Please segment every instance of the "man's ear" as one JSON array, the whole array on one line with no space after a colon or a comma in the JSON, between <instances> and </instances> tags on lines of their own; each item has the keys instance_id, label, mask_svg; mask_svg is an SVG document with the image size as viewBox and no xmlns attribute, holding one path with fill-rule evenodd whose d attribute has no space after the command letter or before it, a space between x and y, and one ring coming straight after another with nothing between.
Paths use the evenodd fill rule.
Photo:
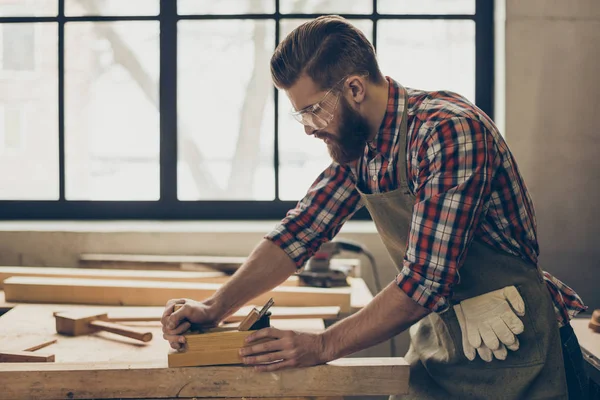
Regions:
<instances>
[{"instance_id":1,"label":"man's ear","mask_svg":"<svg viewBox=\"0 0 600 400\"><path fill-rule=\"evenodd\" d=\"M346 84L347 84L350 90L350 95L352 101L358 104L362 103L365 99L366 95L366 82L364 77L358 76L353 76L348 79Z\"/></svg>"}]
</instances>

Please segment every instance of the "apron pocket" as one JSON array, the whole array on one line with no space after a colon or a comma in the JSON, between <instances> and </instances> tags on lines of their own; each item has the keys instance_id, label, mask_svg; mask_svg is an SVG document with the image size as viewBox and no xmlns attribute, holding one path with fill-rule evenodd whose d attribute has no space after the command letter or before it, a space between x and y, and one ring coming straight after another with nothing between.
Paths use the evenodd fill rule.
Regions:
<instances>
[{"instance_id":1,"label":"apron pocket","mask_svg":"<svg viewBox=\"0 0 600 400\"><path fill-rule=\"evenodd\" d=\"M463 361L468 367L478 369L487 369L510 368L518 366L523 367L543 364L545 360L540 342L544 340L540 334L541 330L536 325L534 318L539 318L540 314L530 299L537 294L531 287L527 288L522 285L515 285L525 304L525 315L519 319L524 323L524 330L521 334L517 335L519 342L519 347L515 352L507 348L507 356L505 360L499 360L494 356L492 362L487 362L481 359L478 353L473 361L468 360L464 354L462 343L462 337L459 324L455 314L449 324L451 330L456 338L458 347Z\"/></svg>"}]
</instances>

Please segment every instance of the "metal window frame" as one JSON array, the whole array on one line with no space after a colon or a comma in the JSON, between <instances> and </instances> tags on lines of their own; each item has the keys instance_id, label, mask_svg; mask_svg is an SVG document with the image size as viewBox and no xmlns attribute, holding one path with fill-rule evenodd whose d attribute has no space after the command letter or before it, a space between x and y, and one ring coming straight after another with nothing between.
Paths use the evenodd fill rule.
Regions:
<instances>
[{"instance_id":1,"label":"metal window frame","mask_svg":"<svg viewBox=\"0 0 600 400\"><path fill-rule=\"evenodd\" d=\"M177 200L177 21L182 20L212 20L257 19L275 21L275 47L280 41L280 20L285 19L307 19L316 17L323 14L280 14L280 0L275 0L275 12L271 14L195 15L177 15L177 0L160 0L160 14L155 16L65 16L64 8L65 0L58 0L58 12L56 17L0 17L0 23L56 22L58 30L58 78L59 164L59 198L55 200L26 201L18 200L0 200L0 220L79 220L133 219L170 220L280 220L297 202L279 200L278 107L278 91L274 87L274 138L275 201L204 201ZM65 154L64 65L65 43L64 28L66 23L73 21L160 21L160 77L159 81L160 111L160 199L155 201L74 201L65 199ZM476 0L476 14L378 14L377 9L377 0L373 0L373 12L369 14L340 14L349 20L366 19L373 21L373 44L377 45L377 22L381 20L471 20L475 22L475 75L476 104L493 119L494 93L494 0ZM363 208L352 218L358 220L371 218Z\"/></svg>"}]
</instances>

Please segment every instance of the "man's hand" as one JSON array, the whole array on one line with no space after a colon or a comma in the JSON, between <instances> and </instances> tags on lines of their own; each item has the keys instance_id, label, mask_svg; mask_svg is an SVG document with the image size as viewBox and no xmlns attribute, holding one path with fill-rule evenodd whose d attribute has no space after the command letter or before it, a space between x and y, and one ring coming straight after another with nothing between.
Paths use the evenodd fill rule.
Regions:
<instances>
[{"instance_id":1,"label":"man's hand","mask_svg":"<svg viewBox=\"0 0 600 400\"><path fill-rule=\"evenodd\" d=\"M181 335L188 330L192 324L207 328L216 326L218 324L217 313L213 306L209 303L205 302L200 302L188 299L172 299L167 302L161 321L163 333L163 338L169 341L170 345L173 349L180 350L185 346L185 337ZM180 304L183 306L179 310L174 311L175 304Z\"/></svg>"},{"instance_id":2,"label":"man's hand","mask_svg":"<svg viewBox=\"0 0 600 400\"><path fill-rule=\"evenodd\" d=\"M463 350L469 360L474 360L476 351L484 361L491 362L493 358L492 353L498 360L504 360L507 355L507 348L515 352L519 347L517 335L523 332L524 325L517 315L521 316L525 315L525 306L522 298L514 286L507 287L463 301L454 307L462 334Z\"/></svg>"},{"instance_id":3,"label":"man's hand","mask_svg":"<svg viewBox=\"0 0 600 400\"><path fill-rule=\"evenodd\" d=\"M321 334L305 333L286 330L281 330L274 328L263 328L248 336L246 340L247 345L240 350L240 354L243 358L242 360L244 364L255 365L256 370L267 372L293 367L307 367L325 363L332 360L327 359L328 350L325 347L325 343ZM264 343L254 344L261 339L272 339ZM258 365L256 364L270 363L265 365Z\"/></svg>"}]
</instances>

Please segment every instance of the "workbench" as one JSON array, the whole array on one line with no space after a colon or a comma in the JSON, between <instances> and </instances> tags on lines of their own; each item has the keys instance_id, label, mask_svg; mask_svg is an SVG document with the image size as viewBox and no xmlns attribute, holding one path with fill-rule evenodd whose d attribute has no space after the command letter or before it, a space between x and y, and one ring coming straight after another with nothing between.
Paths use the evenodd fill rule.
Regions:
<instances>
[{"instance_id":1,"label":"workbench","mask_svg":"<svg viewBox=\"0 0 600 400\"><path fill-rule=\"evenodd\" d=\"M160 315L165 307L134 307L87 305L6 303L0 290L0 310L8 310L0 319L0 351L19 351L48 340L57 339L57 343L37 351L55 354L55 361L42 363L0 363L0 399L62 398L66 399L121 398L167 399L172 398L219 398L244 399L270 397L290 400L305 399L340 400L345 395L386 395L405 392L408 388L408 366L402 358L345 358L320 366L280 371L273 373L261 373L240 365L200 367L167 368L167 356L171 349L163 338L160 321L127 323L151 331L154 337L148 344L106 332L100 332L84 336L70 337L56 334L53 313L82 309L94 313L106 312L112 317L139 315ZM316 332L325 329L323 319L271 319L271 325L277 328ZM353 283L352 309L356 311L366 305L373 296L360 278Z\"/></svg>"},{"instance_id":2,"label":"workbench","mask_svg":"<svg viewBox=\"0 0 600 400\"><path fill-rule=\"evenodd\" d=\"M596 399L600 398L600 333L597 333L588 327L589 317L585 318L581 317L582 318L575 318L571 320L571 325L576 335L583 354L585 368L589 378L590 388L589 399Z\"/></svg>"}]
</instances>

